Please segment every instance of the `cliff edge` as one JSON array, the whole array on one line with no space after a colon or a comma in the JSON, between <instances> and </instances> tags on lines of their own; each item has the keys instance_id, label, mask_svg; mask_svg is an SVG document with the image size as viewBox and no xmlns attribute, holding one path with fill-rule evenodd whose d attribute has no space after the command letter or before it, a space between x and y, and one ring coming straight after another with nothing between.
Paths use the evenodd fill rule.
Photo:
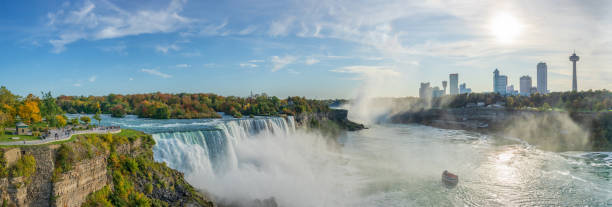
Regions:
<instances>
[{"instance_id":1,"label":"cliff edge","mask_svg":"<svg viewBox=\"0 0 612 207\"><path fill-rule=\"evenodd\" d=\"M121 133L115 134L97 135L91 134L74 136L70 142L59 144L8 148L0 149L0 197L3 206L155 206L200 206L207 207L215 205L210 198L197 191L184 180L183 174L166 166L165 163L154 162L152 148L155 142L151 136L140 132L124 129Z\"/></svg>"}]
</instances>

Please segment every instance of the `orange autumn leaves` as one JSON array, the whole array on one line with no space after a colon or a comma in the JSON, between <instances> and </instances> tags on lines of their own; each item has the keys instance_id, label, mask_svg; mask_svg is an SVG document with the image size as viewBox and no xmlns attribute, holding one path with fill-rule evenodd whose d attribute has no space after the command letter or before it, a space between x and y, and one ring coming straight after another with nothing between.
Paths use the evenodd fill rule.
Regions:
<instances>
[{"instance_id":1,"label":"orange autumn leaves","mask_svg":"<svg viewBox=\"0 0 612 207\"><path fill-rule=\"evenodd\" d=\"M23 105L19 106L18 114L21 118L23 122L29 124L36 123L42 121L42 119L38 102L33 100L26 100Z\"/></svg>"}]
</instances>

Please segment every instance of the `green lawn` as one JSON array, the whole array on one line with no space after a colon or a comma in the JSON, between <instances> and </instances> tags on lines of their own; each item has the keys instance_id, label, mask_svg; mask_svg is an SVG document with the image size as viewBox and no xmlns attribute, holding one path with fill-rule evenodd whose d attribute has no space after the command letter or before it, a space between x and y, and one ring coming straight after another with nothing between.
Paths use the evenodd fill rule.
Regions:
<instances>
[{"instance_id":1,"label":"green lawn","mask_svg":"<svg viewBox=\"0 0 612 207\"><path fill-rule=\"evenodd\" d=\"M37 140L41 139L38 137L27 135L17 135L3 134L5 135L0 135L0 142L9 142L14 141L33 140ZM17 140L11 139L13 137L18 137L21 139L15 139Z\"/></svg>"},{"instance_id":2,"label":"green lawn","mask_svg":"<svg viewBox=\"0 0 612 207\"><path fill-rule=\"evenodd\" d=\"M121 132L120 132L115 135L128 137L133 136L135 137L140 136L145 134L143 132L130 129L121 129Z\"/></svg>"}]
</instances>

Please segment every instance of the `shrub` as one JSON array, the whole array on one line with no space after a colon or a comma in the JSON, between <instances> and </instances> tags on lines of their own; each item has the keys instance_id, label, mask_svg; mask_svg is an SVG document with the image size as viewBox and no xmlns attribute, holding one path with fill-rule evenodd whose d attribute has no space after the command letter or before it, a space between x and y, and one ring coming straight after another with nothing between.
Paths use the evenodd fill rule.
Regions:
<instances>
[{"instance_id":1,"label":"shrub","mask_svg":"<svg viewBox=\"0 0 612 207\"><path fill-rule=\"evenodd\" d=\"M12 177L19 177L24 176L22 177L28 178L35 172L36 168L36 162L35 157L29 154L26 154L21 157L10 170L10 173Z\"/></svg>"},{"instance_id":2,"label":"shrub","mask_svg":"<svg viewBox=\"0 0 612 207\"><path fill-rule=\"evenodd\" d=\"M75 159L75 154L73 150L65 144L62 144L58 150L56 155L55 164L55 168L61 173L63 173L71 170L73 165L76 160Z\"/></svg>"}]
</instances>

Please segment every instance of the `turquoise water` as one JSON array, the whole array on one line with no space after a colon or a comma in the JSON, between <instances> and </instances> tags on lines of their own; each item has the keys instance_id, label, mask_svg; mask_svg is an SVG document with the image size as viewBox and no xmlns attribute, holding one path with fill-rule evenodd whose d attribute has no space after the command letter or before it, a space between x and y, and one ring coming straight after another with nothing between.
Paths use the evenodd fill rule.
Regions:
<instances>
[{"instance_id":1,"label":"turquoise water","mask_svg":"<svg viewBox=\"0 0 612 207\"><path fill-rule=\"evenodd\" d=\"M416 125L375 125L366 130L345 133L337 141L298 129L292 118L278 118L232 119L154 120L129 117L120 119L104 116L103 125L118 125L151 133L158 143L154 148L155 158L184 173L191 184L214 195L219 202L241 202L272 197L282 206L612 206L612 153L602 152L567 152L561 153L542 151L517 139L510 139L457 130L448 130ZM452 189L445 188L440 181L442 170L448 170L459 175L459 185Z\"/></svg>"}]
</instances>

